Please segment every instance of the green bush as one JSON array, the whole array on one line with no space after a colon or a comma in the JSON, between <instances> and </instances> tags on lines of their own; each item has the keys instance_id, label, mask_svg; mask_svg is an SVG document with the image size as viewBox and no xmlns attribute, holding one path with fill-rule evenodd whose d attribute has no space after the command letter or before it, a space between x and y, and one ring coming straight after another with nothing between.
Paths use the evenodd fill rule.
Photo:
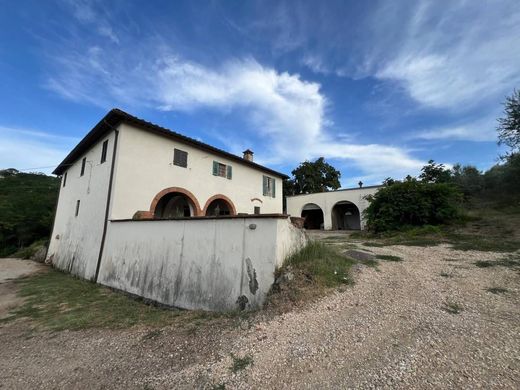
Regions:
<instances>
[{"instance_id":1,"label":"green bush","mask_svg":"<svg viewBox=\"0 0 520 390\"><path fill-rule=\"evenodd\" d=\"M406 228L428 225L440 225L455 221L460 215L460 204L462 197L457 187L449 183L437 183L420 181L410 178L403 182L397 182L380 189L375 195L368 197L370 204L365 211L368 229L376 233L397 230L402 230ZM434 231L434 228L427 228Z\"/></svg>"}]
</instances>

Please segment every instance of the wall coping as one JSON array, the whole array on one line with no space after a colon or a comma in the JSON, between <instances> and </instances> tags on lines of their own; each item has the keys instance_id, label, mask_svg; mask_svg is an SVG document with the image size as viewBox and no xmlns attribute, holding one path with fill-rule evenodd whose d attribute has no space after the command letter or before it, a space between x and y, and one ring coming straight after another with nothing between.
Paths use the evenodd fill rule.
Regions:
<instances>
[{"instance_id":1,"label":"wall coping","mask_svg":"<svg viewBox=\"0 0 520 390\"><path fill-rule=\"evenodd\" d=\"M289 214L279 214L275 213L273 214L257 214L235 215L209 216L196 216L190 217L168 218L154 218L132 219L111 219L110 222L128 222L159 221L193 221L216 220L245 219L266 219L270 218L277 219L285 219L289 218Z\"/></svg>"},{"instance_id":2,"label":"wall coping","mask_svg":"<svg viewBox=\"0 0 520 390\"><path fill-rule=\"evenodd\" d=\"M340 189L332 191L327 191L314 193L302 194L290 195L286 196L286 198L290 198L304 196L308 196L320 194L329 194L346 191L352 191L379 188L384 187L384 185L374 185L372 186L367 186L359 188L360 187L352 188Z\"/></svg>"}]
</instances>

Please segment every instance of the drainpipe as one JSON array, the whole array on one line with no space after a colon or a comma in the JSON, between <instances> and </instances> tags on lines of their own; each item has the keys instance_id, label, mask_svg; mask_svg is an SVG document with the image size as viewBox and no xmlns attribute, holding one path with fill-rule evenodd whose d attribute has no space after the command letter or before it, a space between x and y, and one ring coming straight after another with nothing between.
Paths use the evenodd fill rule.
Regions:
<instances>
[{"instance_id":1,"label":"drainpipe","mask_svg":"<svg viewBox=\"0 0 520 390\"><path fill-rule=\"evenodd\" d=\"M118 137L119 130L115 128L109 123L104 119L104 123L114 130L115 133L112 160L107 197L106 207L105 212L105 217L100 247L100 250L97 263L95 275L94 282L98 283L97 282L99 274L105 241L107 230L109 214L112 189L113 180L115 163Z\"/></svg>"}]
</instances>

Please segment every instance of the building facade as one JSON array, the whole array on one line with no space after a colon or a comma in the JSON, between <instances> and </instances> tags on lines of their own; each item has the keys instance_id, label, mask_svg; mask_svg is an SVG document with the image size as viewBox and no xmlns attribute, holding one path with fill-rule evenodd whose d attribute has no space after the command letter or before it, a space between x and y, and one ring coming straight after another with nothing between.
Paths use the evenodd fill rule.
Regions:
<instances>
[{"instance_id":1,"label":"building facade","mask_svg":"<svg viewBox=\"0 0 520 390\"><path fill-rule=\"evenodd\" d=\"M359 230L365 228L365 222L363 216L363 212L368 205L366 196L375 194L381 186L370 186L361 188L345 189L320 193L296 195L287 197L287 213L292 216L304 218L304 228L309 229L338 230Z\"/></svg>"},{"instance_id":2,"label":"building facade","mask_svg":"<svg viewBox=\"0 0 520 390\"><path fill-rule=\"evenodd\" d=\"M86 279L97 280L107 233L111 221L117 220L194 218L245 215L282 214L282 181L285 175L252 162L252 152L248 150L240 157L132 116L116 108L109 112L85 137L53 172L62 178L55 219L47 256L56 266Z\"/></svg>"}]
</instances>

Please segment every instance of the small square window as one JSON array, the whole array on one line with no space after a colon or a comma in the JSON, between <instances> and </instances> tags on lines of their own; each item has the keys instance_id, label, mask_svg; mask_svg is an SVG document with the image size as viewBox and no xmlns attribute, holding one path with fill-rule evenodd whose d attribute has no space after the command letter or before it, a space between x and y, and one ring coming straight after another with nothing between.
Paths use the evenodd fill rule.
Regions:
<instances>
[{"instance_id":1,"label":"small square window","mask_svg":"<svg viewBox=\"0 0 520 390\"><path fill-rule=\"evenodd\" d=\"M276 197L275 186L276 182L275 179L267 176L263 176L263 195L265 196Z\"/></svg>"},{"instance_id":2,"label":"small square window","mask_svg":"<svg viewBox=\"0 0 520 390\"><path fill-rule=\"evenodd\" d=\"M101 164L105 162L107 157L108 144L108 140L106 140L103 142L102 149L101 160L100 162Z\"/></svg>"},{"instance_id":3,"label":"small square window","mask_svg":"<svg viewBox=\"0 0 520 390\"><path fill-rule=\"evenodd\" d=\"M187 168L187 165L188 153L185 151L177 149L174 149L174 165Z\"/></svg>"},{"instance_id":4,"label":"small square window","mask_svg":"<svg viewBox=\"0 0 520 390\"><path fill-rule=\"evenodd\" d=\"M220 163L216 161L213 161L213 175L218 176L224 177L228 179L232 179L232 166Z\"/></svg>"},{"instance_id":5,"label":"small square window","mask_svg":"<svg viewBox=\"0 0 520 390\"><path fill-rule=\"evenodd\" d=\"M81 169L80 176L83 176L85 172L86 161L86 157L85 156L82 160Z\"/></svg>"},{"instance_id":6,"label":"small square window","mask_svg":"<svg viewBox=\"0 0 520 390\"><path fill-rule=\"evenodd\" d=\"M254 206L254 213L255 215L259 215L260 213L260 207L258 206Z\"/></svg>"}]
</instances>

